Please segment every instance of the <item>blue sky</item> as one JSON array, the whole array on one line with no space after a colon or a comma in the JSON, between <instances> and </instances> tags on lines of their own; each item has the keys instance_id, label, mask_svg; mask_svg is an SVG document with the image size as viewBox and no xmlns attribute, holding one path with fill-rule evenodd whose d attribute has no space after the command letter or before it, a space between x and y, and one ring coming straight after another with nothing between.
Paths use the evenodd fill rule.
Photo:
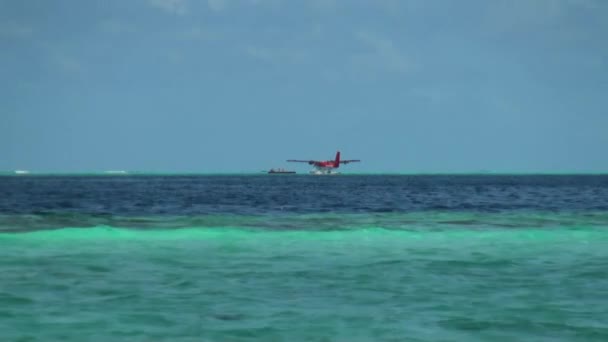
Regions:
<instances>
[{"instance_id":1,"label":"blue sky","mask_svg":"<svg viewBox=\"0 0 608 342\"><path fill-rule=\"evenodd\" d=\"M361 158L363 163L346 166L350 172L472 172L483 170L502 172L608 172L608 0L473 0L469 1L329 0L172 0L92 1L0 0L0 170L62 171L131 170L178 172L248 172L283 166L306 172L308 165L287 165L285 159L327 159L340 149L344 158Z\"/></svg>"}]
</instances>

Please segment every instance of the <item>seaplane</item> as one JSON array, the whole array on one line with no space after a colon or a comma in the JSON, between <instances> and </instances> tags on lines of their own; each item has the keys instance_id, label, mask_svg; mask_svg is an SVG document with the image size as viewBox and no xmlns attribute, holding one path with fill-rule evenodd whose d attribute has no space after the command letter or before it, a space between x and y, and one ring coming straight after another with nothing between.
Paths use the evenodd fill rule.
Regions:
<instances>
[{"instance_id":1,"label":"seaplane","mask_svg":"<svg viewBox=\"0 0 608 342\"><path fill-rule=\"evenodd\" d=\"M337 151L336 155L334 160L319 161L317 160L299 160L291 159L286 162L293 162L308 163L309 165L313 165L313 169L310 172L310 174L317 175L331 175L340 174L334 170L340 167L340 164L347 164L355 162L361 162L357 159L345 160L340 160L340 151Z\"/></svg>"}]
</instances>

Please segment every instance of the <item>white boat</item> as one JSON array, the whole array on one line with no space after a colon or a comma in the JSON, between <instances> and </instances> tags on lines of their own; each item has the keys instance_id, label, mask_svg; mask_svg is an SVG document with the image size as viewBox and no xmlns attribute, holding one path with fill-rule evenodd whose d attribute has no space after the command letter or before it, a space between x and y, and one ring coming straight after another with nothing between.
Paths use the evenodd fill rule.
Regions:
<instances>
[{"instance_id":1,"label":"white boat","mask_svg":"<svg viewBox=\"0 0 608 342\"><path fill-rule=\"evenodd\" d=\"M15 170L15 172L14 170L15 174L23 175L24 174L29 174L29 171L25 170Z\"/></svg>"},{"instance_id":2,"label":"white boat","mask_svg":"<svg viewBox=\"0 0 608 342\"><path fill-rule=\"evenodd\" d=\"M108 171L104 171L104 173L109 174L127 174L127 171L121 170L110 170Z\"/></svg>"}]
</instances>

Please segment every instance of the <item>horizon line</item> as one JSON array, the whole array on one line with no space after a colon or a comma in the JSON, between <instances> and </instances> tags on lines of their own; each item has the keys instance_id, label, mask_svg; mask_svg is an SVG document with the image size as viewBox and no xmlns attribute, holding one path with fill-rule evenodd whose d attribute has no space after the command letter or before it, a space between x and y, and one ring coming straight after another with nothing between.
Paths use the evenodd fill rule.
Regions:
<instances>
[{"instance_id":1,"label":"horizon line","mask_svg":"<svg viewBox=\"0 0 608 342\"><path fill-rule=\"evenodd\" d=\"M0 176L10 176L63 175L67 176L74 175L92 175L115 176L174 175L202 175L267 175L267 171L168 171L135 171L123 170L83 171L41 171L19 170L0 170ZM523 175L608 175L608 171L405 171L401 172L397 171L377 171L373 172L350 172L340 173L340 175L489 175L487 176L496 175L510 176ZM296 173L291 175L310 175L307 171L306 172Z\"/></svg>"}]
</instances>

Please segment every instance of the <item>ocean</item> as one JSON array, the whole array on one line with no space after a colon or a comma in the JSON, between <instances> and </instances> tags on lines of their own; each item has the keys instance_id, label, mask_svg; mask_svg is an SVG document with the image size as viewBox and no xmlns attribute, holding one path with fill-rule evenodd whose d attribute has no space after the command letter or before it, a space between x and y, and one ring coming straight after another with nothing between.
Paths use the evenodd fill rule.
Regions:
<instances>
[{"instance_id":1,"label":"ocean","mask_svg":"<svg viewBox=\"0 0 608 342\"><path fill-rule=\"evenodd\" d=\"M440 341L608 341L608 175L343 175L339 176L261 175L30 175L0 176L0 341Z\"/></svg>"}]
</instances>

